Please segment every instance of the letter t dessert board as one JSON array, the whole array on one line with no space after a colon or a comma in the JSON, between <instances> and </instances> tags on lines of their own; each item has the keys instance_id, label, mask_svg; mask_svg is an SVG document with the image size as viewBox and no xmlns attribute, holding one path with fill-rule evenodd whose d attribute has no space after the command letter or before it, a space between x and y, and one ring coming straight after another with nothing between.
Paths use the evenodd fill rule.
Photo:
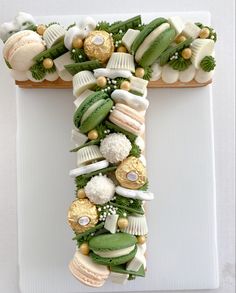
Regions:
<instances>
[{"instance_id":1,"label":"letter t dessert board","mask_svg":"<svg viewBox=\"0 0 236 293\"><path fill-rule=\"evenodd\" d=\"M69 170L74 169L76 158L74 153L68 153L73 146L70 137L74 110L72 89L17 89L17 162L19 255L19 280L21 292L28 293L51 293L102 292L170 290L210 289L218 287L218 264L216 234L216 219L212 99L211 85L203 87L186 88L148 89L148 98L150 105L146 115L145 148L150 189L155 193L155 199L148 204L146 212L149 227L146 256L148 265L145 278L138 278L134 281L123 284L115 284L108 280L101 288L87 287L73 277L68 268L68 264L75 250L75 243L71 239L73 235L66 221L68 208L74 199L74 183L68 175ZM149 22L158 16L168 17L178 15L186 20L210 24L210 16L208 12L166 13L141 14L144 22ZM38 23L45 23L56 20L65 26L77 20L78 16L60 16L36 17ZM115 21L119 19L126 19L134 15L125 14L123 15L90 15L96 20Z\"/></svg>"}]
</instances>

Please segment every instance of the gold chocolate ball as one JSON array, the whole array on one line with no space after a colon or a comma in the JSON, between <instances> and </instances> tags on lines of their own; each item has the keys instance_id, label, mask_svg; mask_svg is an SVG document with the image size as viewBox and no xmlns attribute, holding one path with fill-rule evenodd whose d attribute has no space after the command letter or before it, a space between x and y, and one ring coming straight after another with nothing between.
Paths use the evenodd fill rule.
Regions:
<instances>
[{"instance_id":1,"label":"gold chocolate ball","mask_svg":"<svg viewBox=\"0 0 236 293\"><path fill-rule=\"evenodd\" d=\"M47 28L45 25L41 24L42 25L38 25L36 31L39 35L43 35L45 31Z\"/></svg>"},{"instance_id":2,"label":"gold chocolate ball","mask_svg":"<svg viewBox=\"0 0 236 293\"><path fill-rule=\"evenodd\" d=\"M127 53L127 50L125 46L120 46L117 48L117 52L123 53Z\"/></svg>"},{"instance_id":3,"label":"gold chocolate ball","mask_svg":"<svg viewBox=\"0 0 236 293\"><path fill-rule=\"evenodd\" d=\"M115 172L116 177L121 186L131 189L138 189L144 185L146 183L147 179L146 170L142 162L137 158L133 156L130 156L121 162L121 163L117 168Z\"/></svg>"},{"instance_id":4,"label":"gold chocolate ball","mask_svg":"<svg viewBox=\"0 0 236 293\"><path fill-rule=\"evenodd\" d=\"M98 215L97 211L96 206L92 203L86 198L84 199L76 199L72 204L69 209L68 214L68 222L74 232L78 233L82 233L91 228L95 226L98 221Z\"/></svg>"},{"instance_id":5,"label":"gold chocolate ball","mask_svg":"<svg viewBox=\"0 0 236 293\"><path fill-rule=\"evenodd\" d=\"M145 73L145 70L143 68L139 67L140 68L136 68L135 72L135 76L140 78L144 78L143 77Z\"/></svg>"},{"instance_id":6,"label":"gold chocolate ball","mask_svg":"<svg viewBox=\"0 0 236 293\"><path fill-rule=\"evenodd\" d=\"M119 218L117 224L120 229L123 229L127 228L127 227L129 223L127 218Z\"/></svg>"},{"instance_id":7,"label":"gold chocolate ball","mask_svg":"<svg viewBox=\"0 0 236 293\"><path fill-rule=\"evenodd\" d=\"M130 90L130 82L128 81L123 81L120 86L120 89L128 91Z\"/></svg>"},{"instance_id":8,"label":"gold chocolate ball","mask_svg":"<svg viewBox=\"0 0 236 293\"><path fill-rule=\"evenodd\" d=\"M202 28L199 34L199 36L201 39L205 39L209 37L210 33L210 30L207 28Z\"/></svg>"},{"instance_id":9,"label":"gold chocolate ball","mask_svg":"<svg viewBox=\"0 0 236 293\"><path fill-rule=\"evenodd\" d=\"M81 253L84 255L88 255L90 250L89 246L87 242L85 242L81 244L79 248Z\"/></svg>"},{"instance_id":10,"label":"gold chocolate ball","mask_svg":"<svg viewBox=\"0 0 236 293\"><path fill-rule=\"evenodd\" d=\"M144 244L146 241L146 237L143 235L135 237L137 238L138 245L139 244Z\"/></svg>"},{"instance_id":11,"label":"gold chocolate ball","mask_svg":"<svg viewBox=\"0 0 236 293\"><path fill-rule=\"evenodd\" d=\"M186 39L186 37L182 35L181 35L177 36L177 38L175 40L176 43L178 44L185 41Z\"/></svg>"},{"instance_id":12,"label":"gold chocolate ball","mask_svg":"<svg viewBox=\"0 0 236 293\"><path fill-rule=\"evenodd\" d=\"M181 54L184 59L190 59L192 55L192 50L189 48L185 48L182 52Z\"/></svg>"},{"instance_id":13,"label":"gold chocolate ball","mask_svg":"<svg viewBox=\"0 0 236 293\"><path fill-rule=\"evenodd\" d=\"M73 48L82 48L83 46L83 40L80 38L75 38L72 43Z\"/></svg>"},{"instance_id":14,"label":"gold chocolate ball","mask_svg":"<svg viewBox=\"0 0 236 293\"><path fill-rule=\"evenodd\" d=\"M98 137L98 133L96 129L92 129L94 130L89 131L87 135L88 137L88 139L92 140L96 140Z\"/></svg>"},{"instance_id":15,"label":"gold chocolate ball","mask_svg":"<svg viewBox=\"0 0 236 293\"><path fill-rule=\"evenodd\" d=\"M107 81L106 77L102 76L101 76L97 78L96 81L96 82L98 86L103 88L104 87L106 86L107 82Z\"/></svg>"},{"instance_id":16,"label":"gold chocolate ball","mask_svg":"<svg viewBox=\"0 0 236 293\"><path fill-rule=\"evenodd\" d=\"M86 196L85 192L83 188L82 188L78 190L77 193L77 197L80 199L86 198Z\"/></svg>"},{"instance_id":17,"label":"gold chocolate ball","mask_svg":"<svg viewBox=\"0 0 236 293\"><path fill-rule=\"evenodd\" d=\"M88 57L91 60L96 59L103 63L107 62L108 60L111 56L114 51L114 45L113 40L111 35L105 31L100 31L96 30L89 33L84 42L84 49L85 53Z\"/></svg>"},{"instance_id":18,"label":"gold chocolate ball","mask_svg":"<svg viewBox=\"0 0 236 293\"><path fill-rule=\"evenodd\" d=\"M48 69L52 68L54 64L52 59L50 58L46 58L43 60L43 64L44 68Z\"/></svg>"}]
</instances>

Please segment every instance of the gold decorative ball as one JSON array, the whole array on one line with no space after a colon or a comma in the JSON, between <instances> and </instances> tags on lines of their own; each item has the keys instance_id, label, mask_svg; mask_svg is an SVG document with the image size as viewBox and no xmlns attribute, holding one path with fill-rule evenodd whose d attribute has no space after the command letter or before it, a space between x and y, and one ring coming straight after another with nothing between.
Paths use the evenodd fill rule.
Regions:
<instances>
[{"instance_id":1,"label":"gold decorative ball","mask_svg":"<svg viewBox=\"0 0 236 293\"><path fill-rule=\"evenodd\" d=\"M145 73L145 70L143 68L139 67L140 68L136 68L135 72L135 76L140 78L144 78L143 77Z\"/></svg>"},{"instance_id":2,"label":"gold decorative ball","mask_svg":"<svg viewBox=\"0 0 236 293\"><path fill-rule=\"evenodd\" d=\"M137 238L138 245L139 244L144 244L146 241L146 237L143 235L135 237Z\"/></svg>"},{"instance_id":3,"label":"gold decorative ball","mask_svg":"<svg viewBox=\"0 0 236 293\"><path fill-rule=\"evenodd\" d=\"M72 43L73 48L82 48L83 46L83 40L82 39L78 37L79 38L75 38Z\"/></svg>"},{"instance_id":4,"label":"gold decorative ball","mask_svg":"<svg viewBox=\"0 0 236 293\"><path fill-rule=\"evenodd\" d=\"M82 233L96 225L98 221L98 215L97 211L96 206L92 203L86 198L82 199L76 199L71 205L68 212L68 222L74 232L78 233Z\"/></svg>"},{"instance_id":5,"label":"gold decorative ball","mask_svg":"<svg viewBox=\"0 0 236 293\"><path fill-rule=\"evenodd\" d=\"M181 35L177 36L177 38L175 40L175 41L177 44L185 41L186 39L186 37L182 35Z\"/></svg>"},{"instance_id":6,"label":"gold decorative ball","mask_svg":"<svg viewBox=\"0 0 236 293\"><path fill-rule=\"evenodd\" d=\"M192 50L189 48L185 48L182 52L181 54L184 59L190 59L192 55Z\"/></svg>"},{"instance_id":7,"label":"gold decorative ball","mask_svg":"<svg viewBox=\"0 0 236 293\"><path fill-rule=\"evenodd\" d=\"M96 129L92 129L94 130L89 131L87 137L88 135L88 139L92 140L96 140L98 137L98 133Z\"/></svg>"},{"instance_id":8,"label":"gold decorative ball","mask_svg":"<svg viewBox=\"0 0 236 293\"><path fill-rule=\"evenodd\" d=\"M119 218L117 224L120 229L123 229L127 228L129 223L127 218Z\"/></svg>"},{"instance_id":9,"label":"gold decorative ball","mask_svg":"<svg viewBox=\"0 0 236 293\"><path fill-rule=\"evenodd\" d=\"M45 69L49 69L53 67L54 64L52 59L50 58L45 58L43 61L43 65Z\"/></svg>"},{"instance_id":10,"label":"gold decorative ball","mask_svg":"<svg viewBox=\"0 0 236 293\"><path fill-rule=\"evenodd\" d=\"M120 89L128 91L130 90L130 82L128 81L123 81L120 86Z\"/></svg>"},{"instance_id":11,"label":"gold decorative ball","mask_svg":"<svg viewBox=\"0 0 236 293\"><path fill-rule=\"evenodd\" d=\"M117 52L123 53L127 53L127 50L125 46L120 46L117 48Z\"/></svg>"},{"instance_id":12,"label":"gold decorative ball","mask_svg":"<svg viewBox=\"0 0 236 293\"><path fill-rule=\"evenodd\" d=\"M105 31L100 31L96 30L89 33L84 42L84 49L85 53L91 61L95 59L98 60L102 63L106 63L111 56L114 51L114 45L113 40L111 35Z\"/></svg>"},{"instance_id":13,"label":"gold decorative ball","mask_svg":"<svg viewBox=\"0 0 236 293\"><path fill-rule=\"evenodd\" d=\"M146 171L145 167L141 161L141 160L133 156L130 156L121 162L119 166L117 168L115 172L116 178L121 186L131 189L138 189L144 185L146 183L147 179Z\"/></svg>"},{"instance_id":14,"label":"gold decorative ball","mask_svg":"<svg viewBox=\"0 0 236 293\"><path fill-rule=\"evenodd\" d=\"M43 35L45 31L47 28L45 25L41 24L42 25L38 25L36 31L39 35Z\"/></svg>"},{"instance_id":15,"label":"gold decorative ball","mask_svg":"<svg viewBox=\"0 0 236 293\"><path fill-rule=\"evenodd\" d=\"M201 39L205 39L209 37L210 33L210 30L207 28L202 28L199 34L199 36Z\"/></svg>"},{"instance_id":16,"label":"gold decorative ball","mask_svg":"<svg viewBox=\"0 0 236 293\"><path fill-rule=\"evenodd\" d=\"M90 250L89 246L87 242L85 242L81 244L79 248L81 253L84 255L88 255Z\"/></svg>"},{"instance_id":17,"label":"gold decorative ball","mask_svg":"<svg viewBox=\"0 0 236 293\"><path fill-rule=\"evenodd\" d=\"M77 196L79 199L83 199L87 197L86 196L85 192L83 188L79 189L77 192Z\"/></svg>"},{"instance_id":18,"label":"gold decorative ball","mask_svg":"<svg viewBox=\"0 0 236 293\"><path fill-rule=\"evenodd\" d=\"M103 88L104 87L106 86L107 82L107 81L106 77L102 76L101 76L97 78L96 82L98 86Z\"/></svg>"}]
</instances>

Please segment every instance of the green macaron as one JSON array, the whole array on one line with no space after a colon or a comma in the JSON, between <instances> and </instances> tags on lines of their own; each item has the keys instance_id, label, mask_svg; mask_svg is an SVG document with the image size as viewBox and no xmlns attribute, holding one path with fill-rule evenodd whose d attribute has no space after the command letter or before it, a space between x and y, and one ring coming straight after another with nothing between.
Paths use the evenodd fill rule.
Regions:
<instances>
[{"instance_id":1,"label":"green macaron","mask_svg":"<svg viewBox=\"0 0 236 293\"><path fill-rule=\"evenodd\" d=\"M76 111L73 118L74 124L77 128L79 128L82 133L86 133L94 128L101 122L105 119L111 109L113 105L113 102L106 93L100 91L92 94L87 97L80 105Z\"/></svg>"},{"instance_id":2,"label":"green macaron","mask_svg":"<svg viewBox=\"0 0 236 293\"><path fill-rule=\"evenodd\" d=\"M137 248L136 244L137 240L135 236L125 233L117 233L113 234L105 234L96 236L90 239L89 246L92 252L90 254L94 262L105 265L110 265L114 266L126 263L135 257L136 251L137 253Z\"/></svg>"},{"instance_id":3,"label":"green macaron","mask_svg":"<svg viewBox=\"0 0 236 293\"><path fill-rule=\"evenodd\" d=\"M168 47L174 40L176 35L175 31L173 28L169 28L162 32L152 43L150 47L146 50L141 59L139 63L142 67L144 67L149 66L155 62L158 58Z\"/></svg>"},{"instance_id":4,"label":"green macaron","mask_svg":"<svg viewBox=\"0 0 236 293\"><path fill-rule=\"evenodd\" d=\"M145 26L144 28L138 35L134 41L131 47L131 50L132 54L136 53L136 52L139 47L143 42L148 35L155 29L159 26L168 21L164 18L160 18L162 17L155 19Z\"/></svg>"}]
</instances>

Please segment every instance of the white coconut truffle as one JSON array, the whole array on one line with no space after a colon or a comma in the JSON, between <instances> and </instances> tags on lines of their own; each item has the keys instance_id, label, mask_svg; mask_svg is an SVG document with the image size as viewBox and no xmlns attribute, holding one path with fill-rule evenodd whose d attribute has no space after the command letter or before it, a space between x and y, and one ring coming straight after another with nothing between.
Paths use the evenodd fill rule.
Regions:
<instances>
[{"instance_id":1,"label":"white coconut truffle","mask_svg":"<svg viewBox=\"0 0 236 293\"><path fill-rule=\"evenodd\" d=\"M99 175L92 177L92 178L87 184L85 187L85 193L87 197L88 197L90 201L96 204L104 204L109 201L111 200L114 195L115 191L115 186L112 180L108 178L104 175Z\"/></svg>"},{"instance_id":2,"label":"white coconut truffle","mask_svg":"<svg viewBox=\"0 0 236 293\"><path fill-rule=\"evenodd\" d=\"M129 154L132 147L132 146L129 140L124 134L118 133L114 133L107 135L102 141L100 146L100 150L104 158L111 163L117 163L125 159Z\"/></svg>"}]
</instances>

